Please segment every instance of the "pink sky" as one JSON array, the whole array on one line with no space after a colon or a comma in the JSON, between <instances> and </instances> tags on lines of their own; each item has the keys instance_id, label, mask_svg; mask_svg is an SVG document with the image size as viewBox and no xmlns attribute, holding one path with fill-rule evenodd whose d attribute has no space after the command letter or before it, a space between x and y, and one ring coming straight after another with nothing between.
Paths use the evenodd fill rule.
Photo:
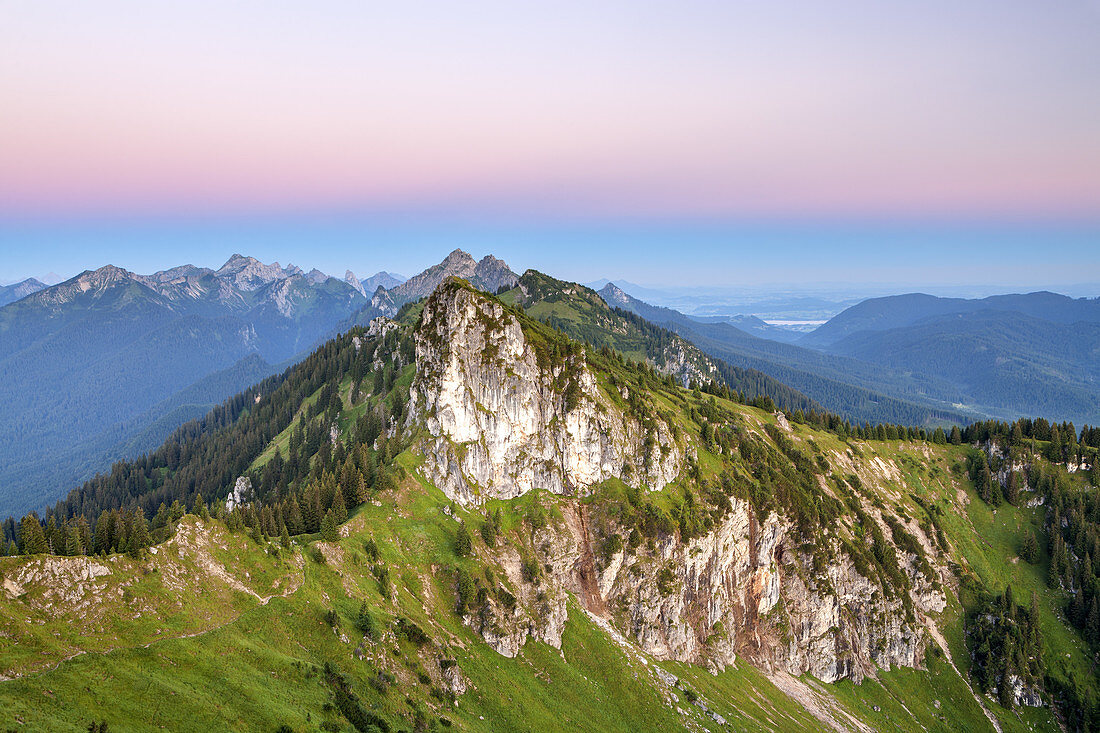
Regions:
<instances>
[{"instance_id":1,"label":"pink sky","mask_svg":"<svg viewBox=\"0 0 1100 733\"><path fill-rule=\"evenodd\" d=\"M922 215L1100 217L1100 6L1095 1L1027 2L685 2L523 3L448 3L276 2L93 2L9 2L0 29L0 213L10 216L100 213L278 211L342 208L451 210L545 216Z\"/></svg>"}]
</instances>

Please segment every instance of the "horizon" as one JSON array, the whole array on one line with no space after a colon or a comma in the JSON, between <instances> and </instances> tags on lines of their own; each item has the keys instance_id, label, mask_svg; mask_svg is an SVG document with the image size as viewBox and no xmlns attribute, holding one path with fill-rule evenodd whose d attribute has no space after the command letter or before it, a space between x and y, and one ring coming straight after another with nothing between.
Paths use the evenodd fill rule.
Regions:
<instances>
[{"instance_id":1,"label":"horizon","mask_svg":"<svg viewBox=\"0 0 1100 733\"><path fill-rule=\"evenodd\" d=\"M629 291L641 300L651 297L655 304L670 304L678 298L704 295L717 299L743 297L746 305L758 300L763 292L788 299L797 296L830 298L836 302L860 300L893 295L926 294L943 297L980 298L991 295L1051 292L1073 298L1100 298L1100 283L1081 280L1062 283L999 283L971 284L899 282L810 281L795 283L787 281L708 284L674 284L658 281L638 282L625 277L604 275L593 278L569 278L534 265L518 267L495 251L472 251L467 248L457 247L452 250L440 250L437 259L422 262L407 272L385 267L374 269L345 266L337 269L325 269L307 261L266 259L245 251L235 251L220 261L164 261L152 269L128 266L114 261L88 266L70 274L46 273L13 278L0 276L0 287L35 279L48 286L64 283L82 274L110 266L118 267L138 275L149 275L176 267L188 265L216 271L237 256L249 258L267 265L277 265L285 270L296 267L306 274L315 268L330 277L344 281L345 277L339 270L350 271L360 280L385 273L404 281L439 262L452 251L464 251L476 260L491 256L499 258L518 274L531 269L599 290L608 283Z\"/></svg>"},{"instance_id":2,"label":"horizon","mask_svg":"<svg viewBox=\"0 0 1100 733\"><path fill-rule=\"evenodd\" d=\"M959 224L750 222L694 224L541 225L515 224L488 226L475 222L413 222L389 219L277 219L269 220L153 221L0 225L0 241L11 243L0 266L0 282L16 282L53 272L63 279L110 264L144 275L187 263L216 270L234 253L341 277L348 268L361 277L384 271L408 277L436 263L457 247L479 257L491 253L519 272L532 268L575 282L624 281L652 289L749 290L772 287L808 292L825 288L872 293L911 291L992 293L997 292L1068 291L1076 297L1100 295L1100 226Z\"/></svg>"}]
</instances>

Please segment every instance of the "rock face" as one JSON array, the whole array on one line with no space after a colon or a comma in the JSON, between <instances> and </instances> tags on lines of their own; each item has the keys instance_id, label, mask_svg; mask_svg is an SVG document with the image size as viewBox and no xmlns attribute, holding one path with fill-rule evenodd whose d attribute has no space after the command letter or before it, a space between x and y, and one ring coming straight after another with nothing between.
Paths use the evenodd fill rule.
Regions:
<instances>
[{"instance_id":1,"label":"rock face","mask_svg":"<svg viewBox=\"0 0 1100 733\"><path fill-rule=\"evenodd\" d=\"M808 673L828 683L843 678L858 680L878 668L920 665L925 644L924 624L945 607L944 593L920 570L917 558L894 546L912 590L891 589L859 573L834 536L823 566L807 553L793 523L775 512L758 518L749 503L733 497L729 510L705 534L684 542L677 534L660 536L652 545L597 554L593 546L614 534L624 537L631 531L608 520L594 527L584 504L565 499L559 505L565 518L536 531L529 549L545 572L537 579L524 577L522 556L514 547L502 546L494 557L516 590L516 603L505 607L495 599L465 619L499 653L514 657L529 636L560 647L571 593L590 615L656 658L688 661L720 669L742 656L763 667L796 674ZM647 453L645 431L601 390L582 353L570 353L558 364L546 364L518 316L464 284L453 280L440 287L427 302L416 337L416 375L411 388L409 421L426 427L421 472L456 502L474 506L487 497L511 498L539 488L570 496L583 495L591 485L616 475L631 485L659 489L676 478L694 448L662 423L657 424Z\"/></svg>"},{"instance_id":2,"label":"rock face","mask_svg":"<svg viewBox=\"0 0 1100 733\"><path fill-rule=\"evenodd\" d=\"M659 489L679 475L684 455L667 424L659 420L648 434L637 420L623 413L600 389L581 352L567 356L560 364L543 364L516 317L496 302L453 281L441 286L427 302L416 338L417 371L410 393L410 421L424 420L431 437L424 447L424 474L453 499L468 506L487 498L513 498L538 487L559 494L582 494L592 485L616 476L631 485Z\"/></svg>"},{"instance_id":3,"label":"rock face","mask_svg":"<svg viewBox=\"0 0 1100 733\"><path fill-rule=\"evenodd\" d=\"M764 668L814 676L828 683L845 677L858 681L878 668L915 667L922 663L925 640L924 630L916 620L907 620L902 599L889 597L878 584L860 575L843 553L815 577L811 559L801 554L790 526L774 513L758 524L747 502L735 500L728 516L709 533L686 543L668 537L653 549L626 550L597 565L589 541L590 531L582 506L565 512L565 526L549 526L534 538L548 571L536 587L522 578L519 557L511 547L498 551L499 562L519 592L515 608L506 610L493 603L489 618L471 616L466 620L497 652L514 657L528 636L559 646L567 615L566 595L571 592L588 612L656 658L692 662L720 671L741 656ZM916 589L911 597L918 613L943 610L944 596L921 578L914 565L908 571Z\"/></svg>"}]
</instances>

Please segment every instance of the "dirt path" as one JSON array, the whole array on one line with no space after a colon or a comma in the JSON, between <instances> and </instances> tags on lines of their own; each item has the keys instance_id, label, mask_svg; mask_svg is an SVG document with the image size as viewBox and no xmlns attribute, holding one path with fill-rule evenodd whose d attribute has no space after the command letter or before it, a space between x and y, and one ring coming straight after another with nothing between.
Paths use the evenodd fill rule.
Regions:
<instances>
[{"instance_id":1,"label":"dirt path","mask_svg":"<svg viewBox=\"0 0 1100 733\"><path fill-rule=\"evenodd\" d=\"M582 503L573 501L563 506L563 514L567 524L577 544L579 557L572 570L573 578L585 609L598 616L608 619L609 613L599 588L594 556L588 530L587 509Z\"/></svg>"},{"instance_id":2,"label":"dirt path","mask_svg":"<svg viewBox=\"0 0 1100 733\"><path fill-rule=\"evenodd\" d=\"M939 630L934 624L926 623L926 627L932 637L944 653L946 659L955 672L967 686L974 698L993 727L999 733L1003 733L1001 726L996 718L986 705L984 701L979 694L975 692L967 679L956 666L952 658L946 641Z\"/></svg>"},{"instance_id":3,"label":"dirt path","mask_svg":"<svg viewBox=\"0 0 1100 733\"><path fill-rule=\"evenodd\" d=\"M841 733L856 731L860 733L874 733L874 730L841 708L832 700L797 678L785 672L770 672L762 670L766 678L782 692L800 705L812 716L830 728Z\"/></svg>"}]
</instances>

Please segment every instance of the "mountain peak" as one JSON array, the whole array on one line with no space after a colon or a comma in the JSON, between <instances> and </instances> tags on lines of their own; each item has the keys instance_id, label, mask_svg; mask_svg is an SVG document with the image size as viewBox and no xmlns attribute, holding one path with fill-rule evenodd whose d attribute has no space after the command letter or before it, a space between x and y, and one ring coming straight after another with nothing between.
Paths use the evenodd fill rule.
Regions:
<instances>
[{"instance_id":1,"label":"mountain peak","mask_svg":"<svg viewBox=\"0 0 1100 733\"><path fill-rule=\"evenodd\" d=\"M0 306L22 299L22 298L39 291L48 286L35 278L31 277L22 281L3 286L0 286Z\"/></svg>"},{"instance_id":2,"label":"mountain peak","mask_svg":"<svg viewBox=\"0 0 1100 733\"><path fill-rule=\"evenodd\" d=\"M494 292L504 285L513 285L519 280L503 260L487 255L479 262L462 249L454 249L444 260L402 283L388 289L382 294L376 294L372 301L374 306L392 314L402 305L427 296L449 277L457 277L468 281L478 289Z\"/></svg>"},{"instance_id":3,"label":"mountain peak","mask_svg":"<svg viewBox=\"0 0 1100 733\"><path fill-rule=\"evenodd\" d=\"M612 305L616 305L622 307L630 304L633 299L631 296L612 282L608 282L598 293L605 301Z\"/></svg>"},{"instance_id":4,"label":"mountain peak","mask_svg":"<svg viewBox=\"0 0 1100 733\"><path fill-rule=\"evenodd\" d=\"M292 274L296 274L289 269L285 272L277 262L267 265L252 257L235 254L215 273L217 277L227 279L236 287L245 291L253 291L277 280L284 279Z\"/></svg>"},{"instance_id":5,"label":"mountain peak","mask_svg":"<svg viewBox=\"0 0 1100 733\"><path fill-rule=\"evenodd\" d=\"M444 267L455 267L468 265L472 266L476 264L474 259L469 253L459 248L457 248L450 252L447 256L441 263Z\"/></svg>"},{"instance_id":6,"label":"mountain peak","mask_svg":"<svg viewBox=\"0 0 1100 733\"><path fill-rule=\"evenodd\" d=\"M363 296L369 297L368 293L361 282L357 278L352 270L349 269L345 271L344 281Z\"/></svg>"}]
</instances>

